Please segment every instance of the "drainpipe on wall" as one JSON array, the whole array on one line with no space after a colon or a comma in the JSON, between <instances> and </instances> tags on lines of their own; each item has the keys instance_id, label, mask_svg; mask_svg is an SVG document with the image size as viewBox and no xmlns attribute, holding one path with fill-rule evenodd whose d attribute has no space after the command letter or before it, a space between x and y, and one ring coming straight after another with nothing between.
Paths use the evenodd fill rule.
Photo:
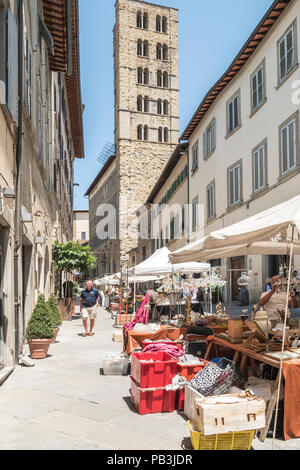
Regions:
<instances>
[{"instance_id":1,"label":"drainpipe on wall","mask_svg":"<svg viewBox=\"0 0 300 470\"><path fill-rule=\"evenodd\" d=\"M18 125L16 149L16 192L15 215L15 241L14 264L14 276L15 318L15 360L18 364L19 348L19 323L20 303L19 282L18 284L20 251L21 241L20 227L21 227L20 221L21 211L21 172L20 172L22 156L23 122L22 110L23 100L23 0L19 0L18 20Z\"/></svg>"}]
</instances>

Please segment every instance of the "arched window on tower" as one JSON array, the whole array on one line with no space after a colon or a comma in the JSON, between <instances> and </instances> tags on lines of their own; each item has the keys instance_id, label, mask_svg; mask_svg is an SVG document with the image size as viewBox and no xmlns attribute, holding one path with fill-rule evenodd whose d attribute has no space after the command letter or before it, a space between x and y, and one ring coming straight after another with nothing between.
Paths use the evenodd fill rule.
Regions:
<instances>
[{"instance_id":1,"label":"arched window on tower","mask_svg":"<svg viewBox=\"0 0 300 470\"><path fill-rule=\"evenodd\" d=\"M159 61L160 60L162 59L162 45L159 43L158 42L156 49L156 57Z\"/></svg>"},{"instance_id":2,"label":"arched window on tower","mask_svg":"<svg viewBox=\"0 0 300 470\"><path fill-rule=\"evenodd\" d=\"M144 129L143 137L145 141L148 141L148 126L146 125L145 124Z\"/></svg>"},{"instance_id":3,"label":"arched window on tower","mask_svg":"<svg viewBox=\"0 0 300 470\"><path fill-rule=\"evenodd\" d=\"M140 28L141 30L142 26L142 14L140 10L137 14L137 28Z\"/></svg>"},{"instance_id":4,"label":"arched window on tower","mask_svg":"<svg viewBox=\"0 0 300 470\"><path fill-rule=\"evenodd\" d=\"M168 128L164 128L164 141L165 143L169 142L169 132Z\"/></svg>"},{"instance_id":5,"label":"arched window on tower","mask_svg":"<svg viewBox=\"0 0 300 470\"><path fill-rule=\"evenodd\" d=\"M142 40L138 40L137 47L137 54L138 56L142 56L143 54L143 44Z\"/></svg>"},{"instance_id":6,"label":"arched window on tower","mask_svg":"<svg viewBox=\"0 0 300 470\"><path fill-rule=\"evenodd\" d=\"M143 28L144 30L148 29L148 13L145 12L143 16Z\"/></svg>"},{"instance_id":7,"label":"arched window on tower","mask_svg":"<svg viewBox=\"0 0 300 470\"><path fill-rule=\"evenodd\" d=\"M148 114L149 110L149 98L150 97L146 96L144 98L144 112L147 112Z\"/></svg>"},{"instance_id":8,"label":"arched window on tower","mask_svg":"<svg viewBox=\"0 0 300 470\"><path fill-rule=\"evenodd\" d=\"M164 88L168 88L169 84L168 74L169 73L165 72L163 74L163 86Z\"/></svg>"},{"instance_id":9,"label":"arched window on tower","mask_svg":"<svg viewBox=\"0 0 300 470\"><path fill-rule=\"evenodd\" d=\"M163 17L161 23L161 31L164 33L168 32L167 31L167 18L165 17Z\"/></svg>"},{"instance_id":10,"label":"arched window on tower","mask_svg":"<svg viewBox=\"0 0 300 470\"><path fill-rule=\"evenodd\" d=\"M137 139L139 140L143 140L143 126L141 125L140 124L137 128Z\"/></svg>"},{"instance_id":11,"label":"arched window on tower","mask_svg":"<svg viewBox=\"0 0 300 470\"><path fill-rule=\"evenodd\" d=\"M149 83L149 69L145 68L147 69L144 69L144 84L148 85Z\"/></svg>"},{"instance_id":12,"label":"arched window on tower","mask_svg":"<svg viewBox=\"0 0 300 470\"><path fill-rule=\"evenodd\" d=\"M161 32L161 16L157 15L156 20L156 30L157 32Z\"/></svg>"},{"instance_id":13,"label":"arched window on tower","mask_svg":"<svg viewBox=\"0 0 300 470\"><path fill-rule=\"evenodd\" d=\"M163 129L164 128L160 127L158 129L158 142L161 142L159 143L163 142Z\"/></svg>"},{"instance_id":14,"label":"arched window on tower","mask_svg":"<svg viewBox=\"0 0 300 470\"><path fill-rule=\"evenodd\" d=\"M140 67L139 67L137 72L137 76L138 82L139 84L143 84L144 80L144 72L142 68Z\"/></svg>"},{"instance_id":15,"label":"arched window on tower","mask_svg":"<svg viewBox=\"0 0 300 470\"><path fill-rule=\"evenodd\" d=\"M137 110L140 112L144 111L143 110L143 100L142 96L138 96L137 101Z\"/></svg>"},{"instance_id":16,"label":"arched window on tower","mask_svg":"<svg viewBox=\"0 0 300 470\"><path fill-rule=\"evenodd\" d=\"M165 45L163 47L163 60L166 61L168 60L168 47L169 46Z\"/></svg>"},{"instance_id":17,"label":"arched window on tower","mask_svg":"<svg viewBox=\"0 0 300 470\"><path fill-rule=\"evenodd\" d=\"M157 85L158 87L162 87L163 83L162 71L161 73L160 69L158 72L157 70Z\"/></svg>"},{"instance_id":18,"label":"arched window on tower","mask_svg":"<svg viewBox=\"0 0 300 470\"><path fill-rule=\"evenodd\" d=\"M143 46L143 54L141 54L145 57L149 57L149 46L148 41L144 41Z\"/></svg>"},{"instance_id":19,"label":"arched window on tower","mask_svg":"<svg viewBox=\"0 0 300 470\"><path fill-rule=\"evenodd\" d=\"M157 114L161 115L162 113L162 100L160 99L158 99L157 104Z\"/></svg>"},{"instance_id":20,"label":"arched window on tower","mask_svg":"<svg viewBox=\"0 0 300 470\"><path fill-rule=\"evenodd\" d=\"M164 115L168 115L169 113L169 104L167 100L164 100L163 107L163 113Z\"/></svg>"}]
</instances>

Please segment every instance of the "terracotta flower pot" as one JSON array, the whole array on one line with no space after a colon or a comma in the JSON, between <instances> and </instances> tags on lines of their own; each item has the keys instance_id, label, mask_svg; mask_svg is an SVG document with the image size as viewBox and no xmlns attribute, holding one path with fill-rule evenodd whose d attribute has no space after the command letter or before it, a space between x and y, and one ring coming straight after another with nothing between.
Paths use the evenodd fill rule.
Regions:
<instances>
[{"instance_id":1,"label":"terracotta flower pot","mask_svg":"<svg viewBox=\"0 0 300 470\"><path fill-rule=\"evenodd\" d=\"M33 340L28 340L28 343L30 351L30 357L33 359L42 359L46 358L52 339L45 339L39 340L35 339Z\"/></svg>"},{"instance_id":2,"label":"terracotta flower pot","mask_svg":"<svg viewBox=\"0 0 300 470\"><path fill-rule=\"evenodd\" d=\"M57 327L55 328L54 329L55 334L54 336L52 340L51 339L51 344L55 344L57 337L58 334L60 330L61 329Z\"/></svg>"}]
</instances>

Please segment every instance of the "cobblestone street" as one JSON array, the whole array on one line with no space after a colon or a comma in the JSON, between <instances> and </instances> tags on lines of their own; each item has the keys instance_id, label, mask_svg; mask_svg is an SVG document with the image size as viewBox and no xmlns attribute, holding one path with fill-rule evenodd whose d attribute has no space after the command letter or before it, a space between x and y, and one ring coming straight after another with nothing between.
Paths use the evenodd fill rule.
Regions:
<instances>
[{"instance_id":1,"label":"cobblestone street","mask_svg":"<svg viewBox=\"0 0 300 470\"><path fill-rule=\"evenodd\" d=\"M107 311L101 310L96 327L96 336L83 338L81 320L79 316L70 323L64 323L56 344L51 346L48 359L36 362L34 368L18 367L0 389L0 404L2 412L0 418L0 449L17 450L150 450L179 450L190 447L189 432L184 416L180 413L139 416L132 407L129 395L130 382L129 377L107 377L100 374L102 360L107 353L120 353L121 343L112 343L112 321ZM276 440L276 449L300 449L299 441L280 442ZM271 449L270 439L263 444L256 439L253 446L256 449Z\"/></svg>"}]
</instances>

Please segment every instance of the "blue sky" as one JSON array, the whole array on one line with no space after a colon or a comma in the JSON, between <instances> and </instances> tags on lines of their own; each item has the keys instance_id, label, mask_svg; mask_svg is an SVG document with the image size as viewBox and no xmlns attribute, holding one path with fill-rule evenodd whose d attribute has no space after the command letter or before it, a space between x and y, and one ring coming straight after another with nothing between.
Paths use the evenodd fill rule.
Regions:
<instances>
[{"instance_id":1,"label":"blue sky","mask_svg":"<svg viewBox=\"0 0 300 470\"><path fill-rule=\"evenodd\" d=\"M205 94L225 71L274 0L209 0L152 0L151 3L161 4L179 9L179 68L180 90L180 129L183 131ZM85 151L86 158L82 161L77 160L75 166L75 183L79 183L81 187L75 187L74 210L83 210L88 208L88 200L83 197L86 191L102 167L96 160L107 141L113 142L114 123L113 68L113 52L114 0L79 0L80 8L80 34L82 99L85 106L84 117Z\"/></svg>"}]
</instances>

